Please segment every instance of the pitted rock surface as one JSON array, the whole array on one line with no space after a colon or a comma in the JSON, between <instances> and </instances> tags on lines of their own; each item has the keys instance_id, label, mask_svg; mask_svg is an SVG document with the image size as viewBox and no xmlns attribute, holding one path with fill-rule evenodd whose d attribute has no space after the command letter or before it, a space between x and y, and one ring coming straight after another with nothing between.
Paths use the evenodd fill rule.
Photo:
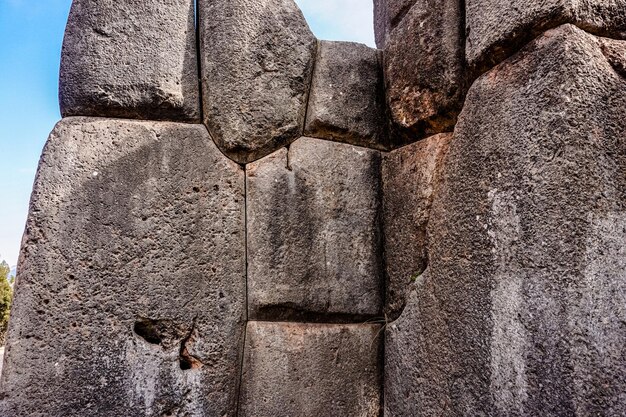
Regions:
<instances>
[{"instance_id":1,"label":"pitted rock surface","mask_svg":"<svg viewBox=\"0 0 626 417\"><path fill-rule=\"evenodd\" d=\"M382 57L379 51L358 43L321 41L319 46L308 107L305 134L307 136L332 140L378 149L387 148L383 76L381 63Z\"/></svg>"},{"instance_id":2,"label":"pitted rock surface","mask_svg":"<svg viewBox=\"0 0 626 417\"><path fill-rule=\"evenodd\" d=\"M592 33L615 38L626 39L626 0L545 0L541 1L527 0L466 0L467 22L466 21L467 47L466 55L470 66L487 69L518 50L521 46L546 30L565 23L572 23Z\"/></svg>"},{"instance_id":3,"label":"pitted rock surface","mask_svg":"<svg viewBox=\"0 0 626 417\"><path fill-rule=\"evenodd\" d=\"M247 163L263 157L292 142L302 135L305 121L306 109L317 43L297 5L291 0L199 0L199 5L204 121L217 144L225 154L240 163Z\"/></svg>"},{"instance_id":4,"label":"pitted rock surface","mask_svg":"<svg viewBox=\"0 0 626 417\"><path fill-rule=\"evenodd\" d=\"M465 90L462 9L460 0L418 0L410 9L402 21L390 33L384 48L384 63L386 98L389 109L389 116L397 131L394 135L393 145L402 145L433 134L452 131L461 108Z\"/></svg>"},{"instance_id":5,"label":"pitted rock surface","mask_svg":"<svg viewBox=\"0 0 626 417\"><path fill-rule=\"evenodd\" d=\"M343 416L376 417L380 416L382 401L381 391L382 379L382 333L380 324L316 324L249 322L247 329L240 407L240 416L268 417Z\"/></svg>"},{"instance_id":6,"label":"pitted rock surface","mask_svg":"<svg viewBox=\"0 0 626 417\"><path fill-rule=\"evenodd\" d=\"M399 320L387 327L385 407L395 416L436 415L620 415L625 409L626 376L625 350L626 292L626 176L626 83L603 53L606 41L626 52L626 43L597 38L569 24L545 33L512 58L480 77L471 89L450 145L433 205L429 225L429 265Z\"/></svg>"},{"instance_id":7,"label":"pitted rock surface","mask_svg":"<svg viewBox=\"0 0 626 417\"><path fill-rule=\"evenodd\" d=\"M432 204L439 182L439 176L447 150L453 134L440 134L401 148L384 155L382 166L383 198L383 212L386 286L385 301L385 315L388 320L395 320L403 310L411 283L416 281L425 270L428 264L428 241L427 230Z\"/></svg>"},{"instance_id":8,"label":"pitted rock surface","mask_svg":"<svg viewBox=\"0 0 626 417\"><path fill-rule=\"evenodd\" d=\"M200 122L200 106L194 18L194 0L147 1L141 0L73 0L64 40L60 76L60 103L63 116L96 116Z\"/></svg>"},{"instance_id":9,"label":"pitted rock surface","mask_svg":"<svg viewBox=\"0 0 626 417\"><path fill-rule=\"evenodd\" d=\"M35 185L23 247L1 387L0 415L16 417L27 416L234 416L245 322L245 279L244 170L219 152L202 125L78 118L68 118L58 123L45 147Z\"/></svg>"},{"instance_id":10,"label":"pitted rock surface","mask_svg":"<svg viewBox=\"0 0 626 417\"><path fill-rule=\"evenodd\" d=\"M390 32L399 24L409 11L412 5L416 3L416 0L374 0L374 23L375 39L377 47L381 49L384 49L387 38Z\"/></svg>"},{"instance_id":11,"label":"pitted rock surface","mask_svg":"<svg viewBox=\"0 0 626 417\"><path fill-rule=\"evenodd\" d=\"M247 167L248 273L249 318L267 320L328 321L352 322L380 314L382 305L382 278L380 206L380 153L374 150L309 138L301 138L290 146L289 151L285 148Z\"/></svg>"}]
</instances>

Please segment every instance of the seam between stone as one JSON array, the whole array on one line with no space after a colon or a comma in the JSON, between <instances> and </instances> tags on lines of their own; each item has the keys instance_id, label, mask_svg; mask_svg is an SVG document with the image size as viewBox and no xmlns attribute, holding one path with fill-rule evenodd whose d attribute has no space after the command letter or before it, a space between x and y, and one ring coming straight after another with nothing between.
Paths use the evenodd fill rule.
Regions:
<instances>
[{"instance_id":1,"label":"seam between stone","mask_svg":"<svg viewBox=\"0 0 626 417\"><path fill-rule=\"evenodd\" d=\"M379 417L384 416L385 402L384 393L385 395L385 363L386 333L387 319L385 311L387 286L386 257L385 246L386 248L384 213L384 187L383 166L386 153L379 151L379 162L378 166L379 184L378 198L379 202L379 222L378 227L380 250L380 278L382 282L379 283L379 290L381 294L381 312L384 321L377 337L381 337L379 354L377 360L380 361L380 392Z\"/></svg>"},{"instance_id":2,"label":"seam between stone","mask_svg":"<svg viewBox=\"0 0 626 417\"><path fill-rule=\"evenodd\" d=\"M200 13L199 0L194 0L195 22L195 35L197 70L198 92L199 118L201 124L204 124L204 105L202 75L202 64L200 23Z\"/></svg>"},{"instance_id":3,"label":"seam between stone","mask_svg":"<svg viewBox=\"0 0 626 417\"><path fill-rule=\"evenodd\" d=\"M244 257L245 295L245 319L246 325L249 320L249 288L248 284L249 278L249 272L248 267L249 263L248 248L248 181L247 168L248 164L243 166L244 180Z\"/></svg>"},{"instance_id":4,"label":"seam between stone","mask_svg":"<svg viewBox=\"0 0 626 417\"><path fill-rule=\"evenodd\" d=\"M321 41L316 38L315 54L311 71L310 79L309 83L309 87L307 91L306 105L305 109L304 120L302 127L301 136L305 136L306 127L309 113L309 109L310 103L313 87L318 58L319 58L321 50Z\"/></svg>"},{"instance_id":5,"label":"seam between stone","mask_svg":"<svg viewBox=\"0 0 626 417\"><path fill-rule=\"evenodd\" d=\"M241 397L243 380L243 376L245 356L245 352L247 333L247 319L244 328L243 339L241 344L240 357L239 380L236 389L236 412L235 416L239 417L240 413Z\"/></svg>"},{"instance_id":6,"label":"seam between stone","mask_svg":"<svg viewBox=\"0 0 626 417\"><path fill-rule=\"evenodd\" d=\"M249 308L248 285L248 206L247 165L244 165L243 169L244 175L244 259L245 263L244 267L245 281L245 313L243 338L240 351L239 376L238 384L236 390L236 416L239 416L240 412L241 396L243 378L247 329L249 318Z\"/></svg>"}]
</instances>

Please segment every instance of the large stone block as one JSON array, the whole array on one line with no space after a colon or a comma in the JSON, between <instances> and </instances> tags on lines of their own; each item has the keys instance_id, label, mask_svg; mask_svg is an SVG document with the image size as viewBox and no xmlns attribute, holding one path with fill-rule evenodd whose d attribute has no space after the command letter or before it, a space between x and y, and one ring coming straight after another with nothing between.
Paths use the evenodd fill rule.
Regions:
<instances>
[{"instance_id":1,"label":"large stone block","mask_svg":"<svg viewBox=\"0 0 626 417\"><path fill-rule=\"evenodd\" d=\"M385 297L385 315L387 319L395 320L404 308L406 295L412 282L416 281L425 270L428 263L428 241L427 230L432 203L438 184L441 167L449 144L452 139L452 134L440 134L388 153L384 156L382 166L384 243L386 292Z\"/></svg>"},{"instance_id":2,"label":"large stone block","mask_svg":"<svg viewBox=\"0 0 626 417\"><path fill-rule=\"evenodd\" d=\"M64 40L60 76L60 103L62 116L97 116L184 121L200 121L199 78L197 67L194 15L194 0L149 1L139 0L106 1L98 0L73 0Z\"/></svg>"},{"instance_id":3,"label":"large stone block","mask_svg":"<svg viewBox=\"0 0 626 417\"><path fill-rule=\"evenodd\" d=\"M382 403L382 343L381 324L364 324L356 325L249 322L247 330L240 407L240 416L269 417L287 417L344 416L379 417Z\"/></svg>"},{"instance_id":4,"label":"large stone block","mask_svg":"<svg viewBox=\"0 0 626 417\"><path fill-rule=\"evenodd\" d=\"M241 163L247 163L267 155L301 136L304 128L306 108L317 43L297 5L291 0L199 0L199 7L204 119L212 136L222 151L230 157Z\"/></svg>"},{"instance_id":5,"label":"large stone block","mask_svg":"<svg viewBox=\"0 0 626 417\"><path fill-rule=\"evenodd\" d=\"M309 102L305 130L307 136L339 141L379 149L386 149L385 124L386 124L383 77L381 64L382 58L378 51L358 43L321 41L319 45Z\"/></svg>"},{"instance_id":6,"label":"large stone block","mask_svg":"<svg viewBox=\"0 0 626 417\"><path fill-rule=\"evenodd\" d=\"M385 406L393 416L446 415L626 415L626 255L626 83L616 69L625 67L626 43L594 37L571 25L564 25L543 35L512 58L480 77L471 89L452 139L433 204L429 225L429 263L400 319L387 327Z\"/></svg>"},{"instance_id":7,"label":"large stone block","mask_svg":"<svg viewBox=\"0 0 626 417\"><path fill-rule=\"evenodd\" d=\"M375 40L378 48L383 49L389 34L405 16L411 7L418 0L374 0L374 20Z\"/></svg>"},{"instance_id":8,"label":"large stone block","mask_svg":"<svg viewBox=\"0 0 626 417\"><path fill-rule=\"evenodd\" d=\"M452 130L461 107L465 89L464 84L463 13L460 0L418 0L410 9L404 18L389 35L384 49L384 65L386 92L386 98L392 123L398 128L394 140L400 144L412 142L422 137Z\"/></svg>"},{"instance_id":9,"label":"large stone block","mask_svg":"<svg viewBox=\"0 0 626 417\"><path fill-rule=\"evenodd\" d=\"M466 0L467 23L466 21L467 40L466 53L469 64L482 70L488 69L516 51L524 44L546 30L565 23L572 23L590 32L606 36L626 39L626 0L545 0L541 1L527 0Z\"/></svg>"},{"instance_id":10,"label":"large stone block","mask_svg":"<svg viewBox=\"0 0 626 417\"><path fill-rule=\"evenodd\" d=\"M382 295L380 201L380 153L376 151L317 139L302 138L286 148L247 166L248 274L249 315L253 319L324 321L354 321L380 314Z\"/></svg>"},{"instance_id":11,"label":"large stone block","mask_svg":"<svg viewBox=\"0 0 626 417\"><path fill-rule=\"evenodd\" d=\"M0 416L234 416L245 322L245 277L244 170L221 154L202 125L78 118L61 120L52 133L43 154L32 197L30 212L20 259L20 267L1 382Z\"/></svg>"}]
</instances>

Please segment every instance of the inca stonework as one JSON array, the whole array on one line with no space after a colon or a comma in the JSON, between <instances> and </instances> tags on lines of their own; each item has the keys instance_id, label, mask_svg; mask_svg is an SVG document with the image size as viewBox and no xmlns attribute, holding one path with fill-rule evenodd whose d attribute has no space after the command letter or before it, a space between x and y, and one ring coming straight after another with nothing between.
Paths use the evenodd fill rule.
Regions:
<instances>
[{"instance_id":1,"label":"inca stonework","mask_svg":"<svg viewBox=\"0 0 626 417\"><path fill-rule=\"evenodd\" d=\"M376 41L380 50L353 43L316 40L294 0L74 0L65 36L60 81L61 120L51 134L41 157L24 238L0 386L0 415L9 417L138 416L307 416L626 416L626 1L374 0Z\"/></svg>"}]
</instances>

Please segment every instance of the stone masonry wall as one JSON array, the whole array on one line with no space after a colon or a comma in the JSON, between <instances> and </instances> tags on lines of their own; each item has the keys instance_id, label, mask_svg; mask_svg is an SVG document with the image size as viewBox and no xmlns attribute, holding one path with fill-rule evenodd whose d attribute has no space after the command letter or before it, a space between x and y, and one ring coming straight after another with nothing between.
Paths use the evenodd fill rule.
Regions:
<instances>
[{"instance_id":1,"label":"stone masonry wall","mask_svg":"<svg viewBox=\"0 0 626 417\"><path fill-rule=\"evenodd\" d=\"M294 0L74 0L65 34L60 79L61 120L50 135L40 161L23 242L0 388L0 416L285 416L616 416L626 414L626 5L626 0L501 1L497 0L374 0L377 49L354 43L316 40Z\"/></svg>"}]
</instances>

